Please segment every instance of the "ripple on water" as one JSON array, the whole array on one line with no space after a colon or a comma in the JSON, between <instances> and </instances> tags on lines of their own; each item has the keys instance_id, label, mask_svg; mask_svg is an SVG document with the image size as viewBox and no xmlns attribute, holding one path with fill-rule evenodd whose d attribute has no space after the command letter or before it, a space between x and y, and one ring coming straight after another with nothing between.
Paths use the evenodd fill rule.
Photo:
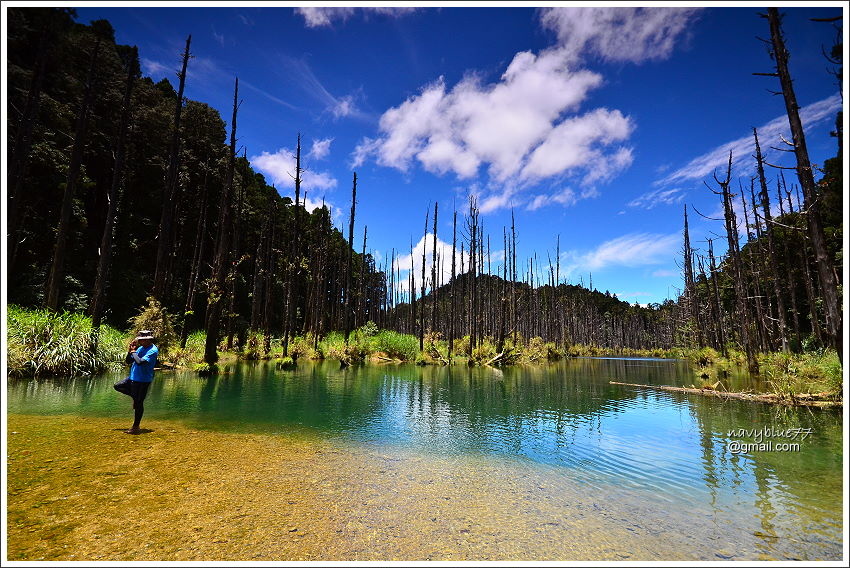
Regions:
<instances>
[{"instance_id":1,"label":"ripple on water","mask_svg":"<svg viewBox=\"0 0 850 568\"><path fill-rule=\"evenodd\" d=\"M388 452L454 460L456 471L477 460L489 460L490 470L507 476L527 472L544 480L546 489L531 495L567 504L567 498L639 535L691 530L725 558L833 557L842 547L841 505L842 435L840 415L773 408L762 405L611 386L609 380L646 384L678 384L686 367L677 362L623 359L583 359L546 367L504 369L500 375L478 369L401 366L340 369L331 363L300 365L298 370L282 372L270 365L236 366L226 374L206 379L187 373L160 373L146 403L146 414L154 418L182 420L197 428L275 433L297 430L365 447L386 448ZM82 380L9 382L9 412L129 417L129 401L110 389L117 375ZM731 429L765 427L812 427L813 433L797 453L755 452L734 455L727 449Z\"/></svg>"}]
</instances>

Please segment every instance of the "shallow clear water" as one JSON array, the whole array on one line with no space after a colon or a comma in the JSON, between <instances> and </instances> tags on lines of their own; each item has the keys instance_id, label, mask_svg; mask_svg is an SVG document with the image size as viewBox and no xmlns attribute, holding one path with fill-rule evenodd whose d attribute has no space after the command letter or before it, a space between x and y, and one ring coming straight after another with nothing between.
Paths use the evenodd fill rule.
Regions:
<instances>
[{"instance_id":1,"label":"shallow clear water","mask_svg":"<svg viewBox=\"0 0 850 568\"><path fill-rule=\"evenodd\" d=\"M684 362L664 360L586 358L540 367L518 367L501 370L390 365L341 368L336 362L303 363L294 371L279 370L273 363L235 364L217 377L203 378L189 372L158 372L145 405L147 418L179 420L194 428L249 432L300 432L407 453L493 460L507 464L525 463L548 476L555 483L603 495L620 506L625 524L653 518L660 530L694 531L715 543L716 558L840 559L842 544L842 413L819 409L799 409L610 385L611 380L630 383L686 385L693 379ZM111 389L121 373L91 378L9 381L7 405L9 413L113 416L123 424L132 418L129 399ZM774 445L734 451L737 442L770 442ZM800 445L780 452L782 442ZM776 436L790 432L794 439Z\"/></svg>"}]
</instances>

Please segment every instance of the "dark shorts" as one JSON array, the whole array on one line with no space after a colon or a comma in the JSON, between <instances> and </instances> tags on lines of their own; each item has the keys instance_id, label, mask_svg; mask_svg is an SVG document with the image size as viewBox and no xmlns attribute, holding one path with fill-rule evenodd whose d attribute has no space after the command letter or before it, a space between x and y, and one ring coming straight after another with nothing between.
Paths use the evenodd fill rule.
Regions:
<instances>
[{"instance_id":1,"label":"dark shorts","mask_svg":"<svg viewBox=\"0 0 850 568\"><path fill-rule=\"evenodd\" d=\"M130 381L130 387L129 394L135 401L139 402L143 401L146 397L151 383L147 382Z\"/></svg>"},{"instance_id":2,"label":"dark shorts","mask_svg":"<svg viewBox=\"0 0 850 568\"><path fill-rule=\"evenodd\" d=\"M146 398L151 382L144 382L132 381L128 379L125 379L114 385L115 390L131 397L136 401L142 401Z\"/></svg>"}]
</instances>

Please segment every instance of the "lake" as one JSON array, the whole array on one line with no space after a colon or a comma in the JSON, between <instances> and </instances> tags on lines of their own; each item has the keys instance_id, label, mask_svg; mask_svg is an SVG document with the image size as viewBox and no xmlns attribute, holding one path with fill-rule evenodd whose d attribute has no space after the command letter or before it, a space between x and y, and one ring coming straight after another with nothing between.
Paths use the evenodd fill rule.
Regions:
<instances>
[{"instance_id":1,"label":"lake","mask_svg":"<svg viewBox=\"0 0 850 568\"><path fill-rule=\"evenodd\" d=\"M543 366L506 368L422 367L404 364L366 365L343 369L334 361L300 363L296 370L283 370L268 362L233 364L218 376L206 378L184 371L159 371L146 402L146 419L178 421L198 430L311 436L407 458L443 460L456 464L484 464L493 471L529 471L546 482L548 500L562 499L566 519L572 507L631 531L642 531L664 542L653 559L680 557L671 552L688 546L688 557L711 559L840 559L843 542L842 507L842 411L793 408L612 385L608 382L687 386L694 380L686 362L654 359L578 358ZM132 418L129 399L111 389L123 373L88 378L8 380L7 410L12 414L114 417L117 425L128 425Z\"/></svg>"}]
</instances>

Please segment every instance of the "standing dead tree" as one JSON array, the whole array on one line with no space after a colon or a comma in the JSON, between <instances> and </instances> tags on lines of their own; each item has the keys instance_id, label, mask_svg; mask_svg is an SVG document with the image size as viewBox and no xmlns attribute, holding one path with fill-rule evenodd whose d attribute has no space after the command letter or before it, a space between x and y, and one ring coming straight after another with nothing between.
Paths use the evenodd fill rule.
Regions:
<instances>
[{"instance_id":1,"label":"standing dead tree","mask_svg":"<svg viewBox=\"0 0 850 568\"><path fill-rule=\"evenodd\" d=\"M92 50L83 93L76 120L74 140L66 180L66 184L56 234L56 240L52 262L46 286L45 306L53 311L58 308L61 284L64 279L64 264L73 206L73 202L82 162L88 120L93 98L95 77L102 38L97 36Z\"/></svg>"},{"instance_id":2,"label":"standing dead tree","mask_svg":"<svg viewBox=\"0 0 850 568\"><path fill-rule=\"evenodd\" d=\"M104 307L104 295L108 280L112 256L112 243L119 203L119 193L124 177L124 167L126 151L126 142L130 113L131 99L135 81L139 74L139 65L137 48L133 47L129 54L126 62L128 71L125 87L118 136L116 143L112 182L107 196L108 204L107 214L100 246L100 254L95 282L89 310L92 318L92 334L91 349L96 352L98 338L98 332Z\"/></svg>"},{"instance_id":3,"label":"standing dead tree","mask_svg":"<svg viewBox=\"0 0 850 568\"><path fill-rule=\"evenodd\" d=\"M357 175L355 171L353 177L352 196L352 200L350 212L348 245L347 252L346 279L344 307L345 342L348 343L351 330L351 303L352 271L352 259L355 219L357 182Z\"/></svg>"},{"instance_id":4,"label":"standing dead tree","mask_svg":"<svg viewBox=\"0 0 850 568\"><path fill-rule=\"evenodd\" d=\"M169 152L169 158L159 230L153 295L162 301L165 299L168 277L169 260L172 250L172 225L176 205L175 198L178 182L180 133L181 115L183 107L183 97L187 66L190 55L191 34L187 38L182 60L182 67L179 76L179 84L175 108L174 121Z\"/></svg>"},{"instance_id":5,"label":"standing dead tree","mask_svg":"<svg viewBox=\"0 0 850 568\"><path fill-rule=\"evenodd\" d=\"M722 195L724 210L724 217L728 246L728 256L733 266L733 282L735 293L740 336L747 358L748 368L751 374L758 374L758 364L753 339L753 331L749 308L746 301L747 297L744 281L744 277L741 259L738 235L737 221L733 206L733 200L730 188L732 161L732 154L730 150L726 175L723 180L718 179L715 173L714 179L722 191L712 191L716 194Z\"/></svg>"},{"instance_id":6,"label":"standing dead tree","mask_svg":"<svg viewBox=\"0 0 850 568\"><path fill-rule=\"evenodd\" d=\"M218 231L214 261L208 297L208 304L206 322L206 334L204 361L210 365L214 365L218 359L217 350L225 290L225 278L228 272L228 264L230 257L230 243L232 219L232 199L236 153L236 138L238 102L238 77L235 82L229 154L225 184L222 192L219 212Z\"/></svg>"},{"instance_id":7,"label":"standing dead tree","mask_svg":"<svg viewBox=\"0 0 850 568\"><path fill-rule=\"evenodd\" d=\"M803 196L809 235L815 258L825 312L829 344L837 351L839 358L843 359L843 336L841 302L839 295L837 279L827 251L826 241L819 208L818 198L803 127L788 65L789 53L785 45L781 25L781 17L777 8L768 8L767 14L761 16L768 19L771 35L772 55L776 63L776 73L770 74L779 78L792 137L792 144L796 159L796 170Z\"/></svg>"}]
</instances>

